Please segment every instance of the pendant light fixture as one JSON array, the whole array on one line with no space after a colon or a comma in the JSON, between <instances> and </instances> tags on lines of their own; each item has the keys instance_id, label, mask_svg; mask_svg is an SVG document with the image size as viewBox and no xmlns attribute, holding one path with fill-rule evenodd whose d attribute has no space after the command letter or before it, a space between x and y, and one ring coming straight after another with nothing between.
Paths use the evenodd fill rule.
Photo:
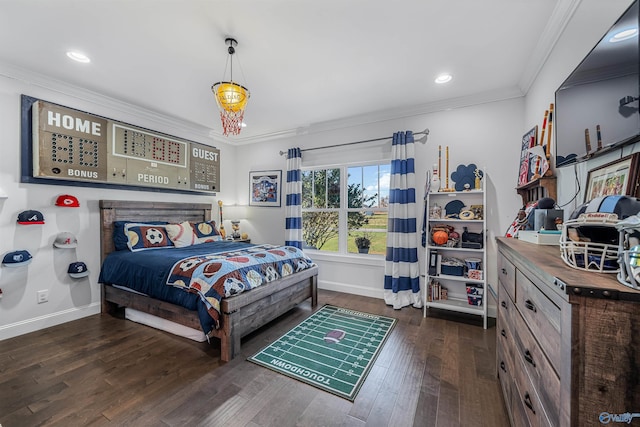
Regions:
<instances>
[{"instance_id":1,"label":"pendant light fixture","mask_svg":"<svg viewBox=\"0 0 640 427\"><path fill-rule=\"evenodd\" d=\"M243 125L244 110L250 95L250 91L244 86L234 81L233 76L233 56L238 42L233 38L226 38L225 42L228 46L228 55L227 65L230 65L230 76L228 80L225 80L227 66L223 76L223 80L212 85L212 89L219 109L224 135L239 135Z\"/></svg>"}]
</instances>

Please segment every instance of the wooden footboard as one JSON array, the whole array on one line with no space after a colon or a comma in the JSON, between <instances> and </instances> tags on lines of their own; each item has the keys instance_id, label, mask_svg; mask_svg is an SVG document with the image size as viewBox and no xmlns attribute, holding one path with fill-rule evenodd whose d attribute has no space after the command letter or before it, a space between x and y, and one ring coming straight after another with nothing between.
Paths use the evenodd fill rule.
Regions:
<instances>
[{"instance_id":1,"label":"wooden footboard","mask_svg":"<svg viewBox=\"0 0 640 427\"><path fill-rule=\"evenodd\" d=\"M290 310L303 301L310 298L312 307L317 307L317 266L233 297L223 299L221 304L222 314L221 328L212 334L221 339L221 357L222 361L228 361L235 357L240 351L241 343L241 338Z\"/></svg>"}]
</instances>

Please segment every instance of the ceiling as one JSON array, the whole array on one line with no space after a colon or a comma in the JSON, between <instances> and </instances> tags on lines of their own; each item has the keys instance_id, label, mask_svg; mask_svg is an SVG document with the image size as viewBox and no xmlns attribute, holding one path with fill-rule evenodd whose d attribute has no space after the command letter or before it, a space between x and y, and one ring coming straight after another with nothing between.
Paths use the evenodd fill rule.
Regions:
<instances>
[{"instance_id":1,"label":"ceiling","mask_svg":"<svg viewBox=\"0 0 640 427\"><path fill-rule=\"evenodd\" d=\"M321 0L25 0L0 0L0 64L122 101L208 129L215 140L245 143L329 127L346 120L355 123L369 116L395 117L446 106L454 102L504 98L524 95L579 0ZM234 59L234 79L251 89L251 96L245 112L246 127L239 136L224 137L210 85L223 79L228 55L224 39L230 35L239 41ZM73 48L91 57L89 65L72 62L64 54ZM435 85L434 78L444 71L454 75L451 83Z\"/></svg>"}]
</instances>

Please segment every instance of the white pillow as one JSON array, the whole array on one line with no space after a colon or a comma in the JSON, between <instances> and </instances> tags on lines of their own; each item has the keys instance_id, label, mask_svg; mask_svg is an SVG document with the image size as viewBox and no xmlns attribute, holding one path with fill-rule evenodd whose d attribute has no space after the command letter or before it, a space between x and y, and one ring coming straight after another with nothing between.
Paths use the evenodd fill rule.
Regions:
<instances>
[{"instance_id":1,"label":"white pillow","mask_svg":"<svg viewBox=\"0 0 640 427\"><path fill-rule=\"evenodd\" d=\"M165 226L169 237L173 242L176 247L185 247L193 245L196 242L197 238L190 223L187 220L179 224L168 224Z\"/></svg>"}]
</instances>

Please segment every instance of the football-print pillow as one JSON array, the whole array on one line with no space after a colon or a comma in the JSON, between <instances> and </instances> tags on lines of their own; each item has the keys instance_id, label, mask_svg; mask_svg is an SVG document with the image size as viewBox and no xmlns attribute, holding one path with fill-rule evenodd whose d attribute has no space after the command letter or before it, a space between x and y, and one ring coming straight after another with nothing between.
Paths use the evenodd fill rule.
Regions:
<instances>
[{"instance_id":1,"label":"football-print pillow","mask_svg":"<svg viewBox=\"0 0 640 427\"><path fill-rule=\"evenodd\" d=\"M191 225L189 221L185 221L179 224L170 224L166 225L166 230L169 237L176 247L179 248L183 247L190 246L196 243L196 236Z\"/></svg>"},{"instance_id":2,"label":"football-print pillow","mask_svg":"<svg viewBox=\"0 0 640 427\"><path fill-rule=\"evenodd\" d=\"M125 224L125 233L128 239L127 246L132 251L138 251L150 249L156 249L175 246L173 242L169 239L165 225L156 225L133 223Z\"/></svg>"}]
</instances>

